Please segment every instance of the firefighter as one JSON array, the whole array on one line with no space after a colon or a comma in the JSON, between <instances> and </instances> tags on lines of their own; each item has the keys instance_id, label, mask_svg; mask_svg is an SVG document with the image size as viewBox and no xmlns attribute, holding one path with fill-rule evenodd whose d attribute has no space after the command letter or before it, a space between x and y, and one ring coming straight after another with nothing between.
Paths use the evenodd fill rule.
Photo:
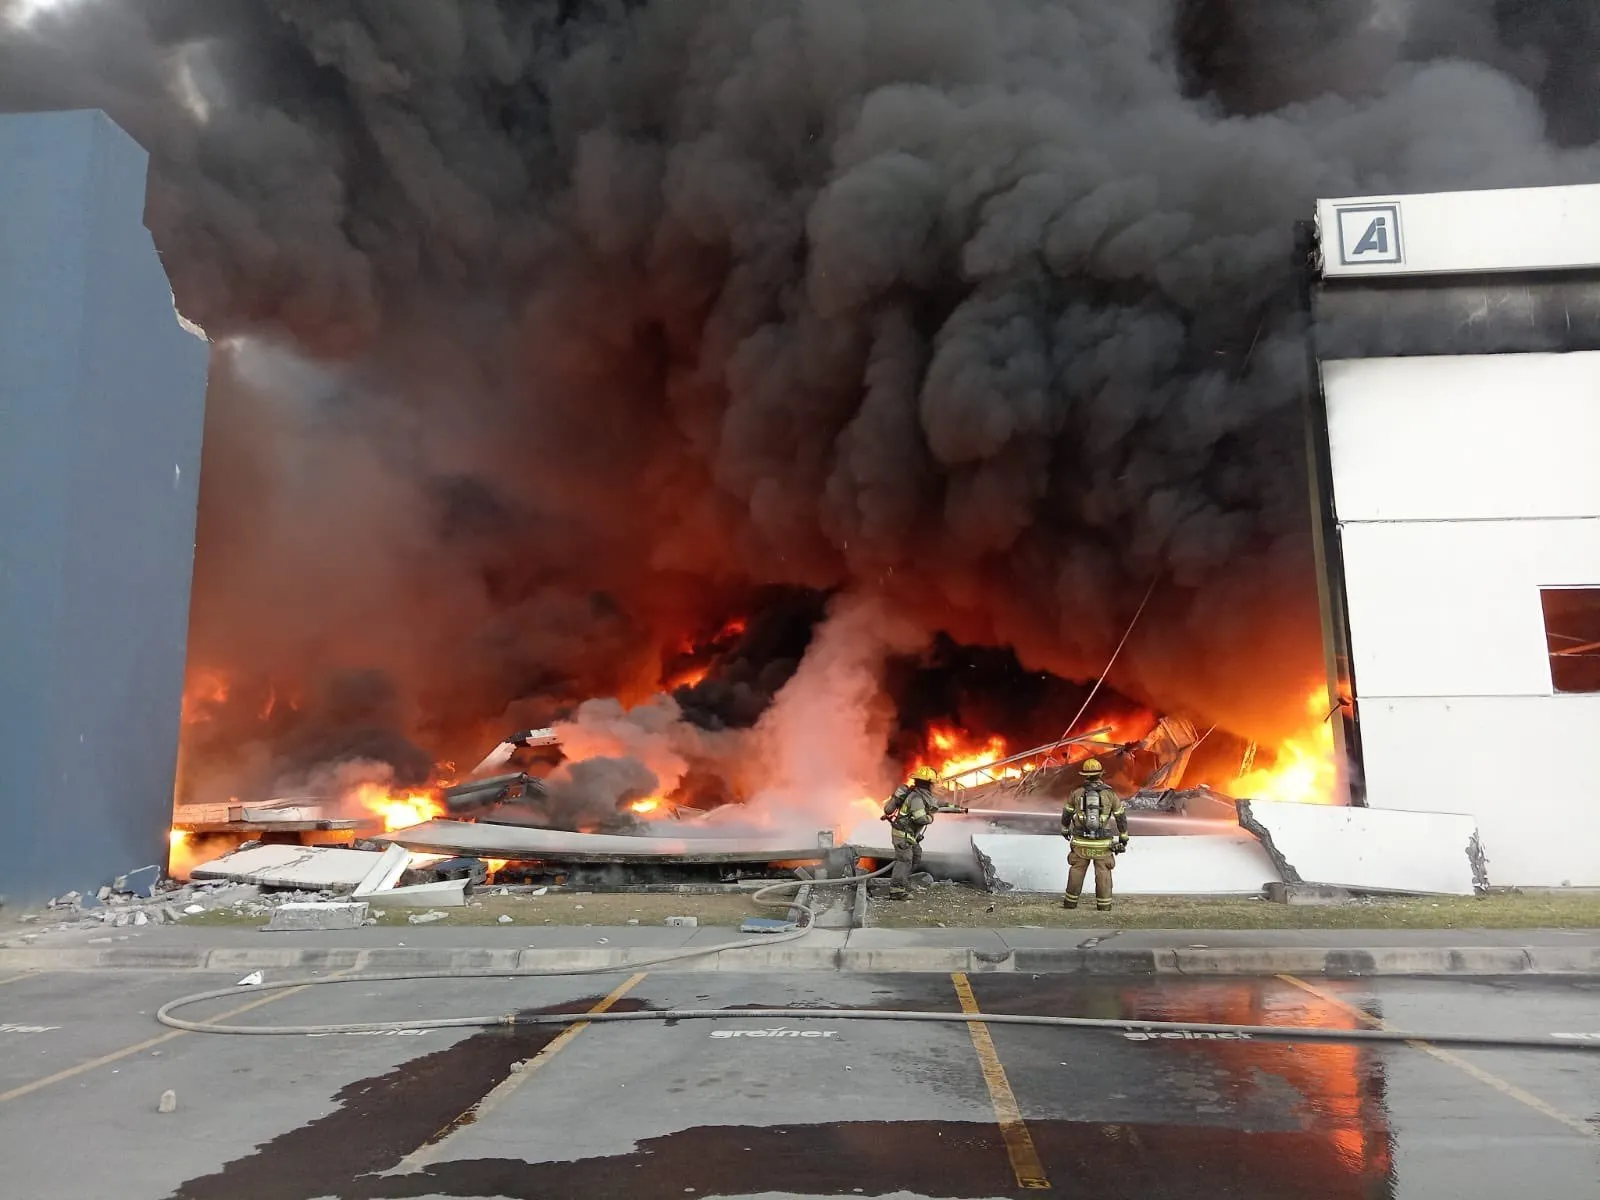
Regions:
<instances>
[{"instance_id":1,"label":"firefighter","mask_svg":"<svg viewBox=\"0 0 1600 1200\"><path fill-rule=\"evenodd\" d=\"M932 791L937 777L933 769L924 766L916 769L908 782L897 788L884 806L882 819L891 824L895 860L891 878L890 900L909 900L909 880L912 873L921 869L921 840L937 812L966 812L967 808L957 805L939 803Z\"/></svg>"},{"instance_id":2,"label":"firefighter","mask_svg":"<svg viewBox=\"0 0 1600 1200\"><path fill-rule=\"evenodd\" d=\"M1077 908L1089 866L1094 866L1097 911L1109 911L1112 905L1112 874L1117 856L1126 850L1128 842L1128 819L1120 796L1103 779L1103 766L1097 759L1090 758L1080 766L1083 783L1066 800L1062 816L1062 833L1069 843L1069 875L1062 906L1068 910Z\"/></svg>"}]
</instances>

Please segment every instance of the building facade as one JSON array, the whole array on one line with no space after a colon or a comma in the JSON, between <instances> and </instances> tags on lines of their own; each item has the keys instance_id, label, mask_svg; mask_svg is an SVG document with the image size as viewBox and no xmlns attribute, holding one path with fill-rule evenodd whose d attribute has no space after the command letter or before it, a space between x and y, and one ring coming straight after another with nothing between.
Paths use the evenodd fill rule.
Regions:
<instances>
[{"instance_id":1,"label":"building facade","mask_svg":"<svg viewBox=\"0 0 1600 1200\"><path fill-rule=\"evenodd\" d=\"M157 250L144 224L147 154L100 112L0 115L0 893L20 902L71 889L92 890L125 871L165 860L179 727L209 348L201 334L180 322Z\"/></svg>"},{"instance_id":2,"label":"building facade","mask_svg":"<svg viewBox=\"0 0 1600 1200\"><path fill-rule=\"evenodd\" d=\"M1351 704L1339 733L1353 767L1353 799L1370 807L1470 814L1477 819L1491 886L1600 886L1600 543L1600 186L1323 200L1308 249L1318 374L1312 428L1330 674Z\"/></svg>"}]
</instances>

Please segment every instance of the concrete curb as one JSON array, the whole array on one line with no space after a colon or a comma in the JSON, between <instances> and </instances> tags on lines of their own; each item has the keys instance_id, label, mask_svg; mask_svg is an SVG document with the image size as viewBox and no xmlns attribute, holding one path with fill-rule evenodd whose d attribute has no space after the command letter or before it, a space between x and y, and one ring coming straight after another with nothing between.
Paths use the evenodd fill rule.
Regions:
<instances>
[{"instance_id":1,"label":"concrete curb","mask_svg":"<svg viewBox=\"0 0 1600 1200\"><path fill-rule=\"evenodd\" d=\"M1293 948L1137 949L1018 948L995 951L967 947L905 946L852 947L846 937L817 937L769 946L758 943L661 965L663 971L832 971L854 973L1006 972L1010 973L1209 977L1285 974L1331 977L1407 976L1474 977L1535 976L1600 976L1600 947ZM102 948L0 948L0 972L115 970L246 972L254 970L374 973L412 971L625 970L674 952L665 948L598 947L533 949L436 948L211 948L118 946Z\"/></svg>"}]
</instances>

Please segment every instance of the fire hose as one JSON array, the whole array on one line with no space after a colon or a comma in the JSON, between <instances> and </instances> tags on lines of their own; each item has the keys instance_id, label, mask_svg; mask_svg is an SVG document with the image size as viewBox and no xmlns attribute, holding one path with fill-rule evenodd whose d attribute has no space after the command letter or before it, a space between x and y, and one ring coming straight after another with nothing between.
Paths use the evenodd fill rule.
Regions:
<instances>
[{"instance_id":1,"label":"fire hose","mask_svg":"<svg viewBox=\"0 0 1600 1200\"><path fill-rule=\"evenodd\" d=\"M609 1022L755 1019L766 1020L857 1020L1028 1026L1106 1031L1151 1038L1189 1034L1218 1035L1236 1039L1316 1043L1372 1043L1524 1049L1600 1050L1600 1036L1562 1038L1554 1034L1532 1035L1410 1032L1386 1029L1350 1029L996 1013L852 1008L753 1008L677 1009L587 1013L505 1013L448 1018L307 1025L234 1025L190 1020L173 1015L178 1010L205 1002L317 986L434 980L563 978L637 971L723 952L798 940L812 931L816 913L793 899L768 898L776 891L801 887L860 886L892 869L887 866L869 874L834 879L786 880L760 889L750 897L757 906L799 910L804 919L798 929L755 941L728 942L617 965L564 968L486 969L368 973L235 986L188 994L164 1004L155 1015L160 1024L191 1033L252 1036L314 1036L395 1033L442 1029L553 1026Z\"/></svg>"}]
</instances>

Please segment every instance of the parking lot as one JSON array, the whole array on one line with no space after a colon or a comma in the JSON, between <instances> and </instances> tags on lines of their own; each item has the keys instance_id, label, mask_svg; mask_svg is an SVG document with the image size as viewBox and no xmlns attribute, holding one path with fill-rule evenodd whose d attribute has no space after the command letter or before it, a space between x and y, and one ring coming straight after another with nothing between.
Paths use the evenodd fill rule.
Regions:
<instances>
[{"instance_id":1,"label":"parking lot","mask_svg":"<svg viewBox=\"0 0 1600 1200\"><path fill-rule=\"evenodd\" d=\"M154 1023L154 1009L178 995L236 982L213 974L122 972L33 974L0 980L0 1148L8 1198L54 1200L113 1195L130 1200L397 1200L402 1197L1016 1196L1049 1191L1111 1197L1456 1197L1518 1194L1600 1197L1600 1058L1586 1054L1133 1037L1041 1028L804 1019L807 1007L982 1010L1215 1022L1506 1032L1595 1029L1600 985L1575 982L1322 981L1280 978L1175 982L1025 976L653 973L568 978L338 985L219 1002L187 1014L266 1024L323 1024L502 1012L790 1007L796 1018L597 1024L564 1033L552 1028L259 1038L176 1033ZM157 1111L166 1090L176 1093L175 1112Z\"/></svg>"}]
</instances>

